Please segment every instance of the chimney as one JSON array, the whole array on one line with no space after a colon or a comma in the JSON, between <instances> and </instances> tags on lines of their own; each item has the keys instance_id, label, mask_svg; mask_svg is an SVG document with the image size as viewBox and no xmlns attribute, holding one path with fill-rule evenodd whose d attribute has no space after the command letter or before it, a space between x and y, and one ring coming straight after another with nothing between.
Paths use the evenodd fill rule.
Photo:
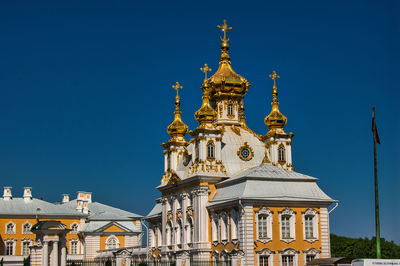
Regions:
<instances>
[{"instance_id":1,"label":"chimney","mask_svg":"<svg viewBox=\"0 0 400 266\"><path fill-rule=\"evenodd\" d=\"M62 203L66 203L69 202L69 194L62 194Z\"/></svg>"},{"instance_id":2,"label":"chimney","mask_svg":"<svg viewBox=\"0 0 400 266\"><path fill-rule=\"evenodd\" d=\"M11 191L12 187L4 187L3 198L5 200L11 200L12 198L12 193Z\"/></svg>"},{"instance_id":3,"label":"chimney","mask_svg":"<svg viewBox=\"0 0 400 266\"><path fill-rule=\"evenodd\" d=\"M92 192L85 192L85 200L86 202L91 203L92 201Z\"/></svg>"},{"instance_id":4,"label":"chimney","mask_svg":"<svg viewBox=\"0 0 400 266\"><path fill-rule=\"evenodd\" d=\"M77 202L76 210L80 212L82 212L83 206L83 201L78 199Z\"/></svg>"},{"instance_id":5,"label":"chimney","mask_svg":"<svg viewBox=\"0 0 400 266\"><path fill-rule=\"evenodd\" d=\"M83 208L82 212L86 214L88 214L89 213L88 202L83 202Z\"/></svg>"},{"instance_id":6,"label":"chimney","mask_svg":"<svg viewBox=\"0 0 400 266\"><path fill-rule=\"evenodd\" d=\"M23 193L24 202L28 202L32 201L32 187L24 187L24 195Z\"/></svg>"},{"instance_id":7,"label":"chimney","mask_svg":"<svg viewBox=\"0 0 400 266\"><path fill-rule=\"evenodd\" d=\"M85 192L81 191L78 191L77 194L77 203L76 210L80 212L82 212L83 206L83 204Z\"/></svg>"}]
</instances>

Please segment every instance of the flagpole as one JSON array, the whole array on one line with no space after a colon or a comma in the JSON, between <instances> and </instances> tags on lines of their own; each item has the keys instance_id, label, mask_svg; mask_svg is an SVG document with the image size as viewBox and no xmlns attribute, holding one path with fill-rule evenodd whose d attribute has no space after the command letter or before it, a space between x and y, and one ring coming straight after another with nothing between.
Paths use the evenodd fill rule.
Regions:
<instances>
[{"instance_id":1,"label":"flagpole","mask_svg":"<svg viewBox=\"0 0 400 266\"><path fill-rule=\"evenodd\" d=\"M377 161L376 140L376 134L375 113L375 107L373 107L373 128L374 158L374 165L375 195L375 214L376 234L376 243L377 259L381 259L380 234L380 226L379 211L379 207L378 186L378 180Z\"/></svg>"}]
</instances>

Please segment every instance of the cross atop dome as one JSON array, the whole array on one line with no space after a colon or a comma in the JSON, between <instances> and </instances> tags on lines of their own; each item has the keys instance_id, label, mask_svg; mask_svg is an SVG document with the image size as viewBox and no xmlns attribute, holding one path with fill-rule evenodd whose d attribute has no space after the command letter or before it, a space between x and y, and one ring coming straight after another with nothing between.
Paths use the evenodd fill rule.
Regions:
<instances>
[{"instance_id":1,"label":"cross atop dome","mask_svg":"<svg viewBox=\"0 0 400 266\"><path fill-rule=\"evenodd\" d=\"M229 30L232 30L232 27L229 27L226 22L226 20L225 18L222 25L217 25L217 28L221 29L221 30L224 34L224 38L220 37L223 42L225 43L229 41L229 37L227 40L226 36L226 32Z\"/></svg>"}]
</instances>

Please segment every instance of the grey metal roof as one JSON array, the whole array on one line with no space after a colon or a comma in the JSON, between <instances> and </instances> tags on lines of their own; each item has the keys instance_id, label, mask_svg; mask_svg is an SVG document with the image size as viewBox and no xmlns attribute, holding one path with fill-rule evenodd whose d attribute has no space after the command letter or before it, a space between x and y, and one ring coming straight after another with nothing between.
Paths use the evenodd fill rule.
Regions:
<instances>
[{"instance_id":1,"label":"grey metal roof","mask_svg":"<svg viewBox=\"0 0 400 266\"><path fill-rule=\"evenodd\" d=\"M261 164L261 165L244 171L236 176L227 180L221 182L217 184L217 189L213 199L209 202L209 206L237 199L248 199L274 201L303 201L326 202L335 202L331 198L322 191L316 183L317 179L309 176L275 167L270 164Z\"/></svg>"},{"instance_id":2,"label":"grey metal roof","mask_svg":"<svg viewBox=\"0 0 400 266\"><path fill-rule=\"evenodd\" d=\"M67 216L78 217L87 216L87 215L76 211L66 207L62 205L58 205L34 198L30 201L26 201L22 198L13 198L10 200L5 200L1 198L0 201L0 215L30 215L34 216L38 215L39 217L46 216Z\"/></svg>"},{"instance_id":3,"label":"grey metal roof","mask_svg":"<svg viewBox=\"0 0 400 266\"><path fill-rule=\"evenodd\" d=\"M146 218L150 218L154 217L159 216L162 214L162 204L160 203L156 203L153 208L148 214L146 217Z\"/></svg>"},{"instance_id":4,"label":"grey metal roof","mask_svg":"<svg viewBox=\"0 0 400 266\"><path fill-rule=\"evenodd\" d=\"M100 221L119 220L119 221L124 220L129 221L133 219L131 218L140 218L143 216L133 213L129 212L110 206L96 202L91 202L93 203L88 203L89 214L88 219L92 221L96 220ZM67 207L71 209L75 209L77 205L77 201L76 199L63 204L62 205Z\"/></svg>"},{"instance_id":5,"label":"grey metal roof","mask_svg":"<svg viewBox=\"0 0 400 266\"><path fill-rule=\"evenodd\" d=\"M120 225L123 228L129 231L134 232L141 232L132 222L124 221L113 222L105 221L92 221L87 223L86 223L80 231L85 232L95 232L102 228L106 227L110 225L115 224L116 226Z\"/></svg>"}]
</instances>

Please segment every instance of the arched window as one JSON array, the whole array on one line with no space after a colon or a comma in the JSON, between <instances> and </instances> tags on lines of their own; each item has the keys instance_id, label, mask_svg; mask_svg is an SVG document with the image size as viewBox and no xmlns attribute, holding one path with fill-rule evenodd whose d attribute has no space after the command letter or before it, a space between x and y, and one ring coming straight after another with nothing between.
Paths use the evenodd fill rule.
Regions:
<instances>
[{"instance_id":1,"label":"arched window","mask_svg":"<svg viewBox=\"0 0 400 266\"><path fill-rule=\"evenodd\" d=\"M15 234L15 227L14 223L10 222L6 225L6 233L9 234Z\"/></svg>"},{"instance_id":2,"label":"arched window","mask_svg":"<svg viewBox=\"0 0 400 266\"><path fill-rule=\"evenodd\" d=\"M257 240L261 241L265 243L271 240L272 240L272 214L273 214L271 210L265 207L261 207L256 213L257 233Z\"/></svg>"},{"instance_id":3,"label":"arched window","mask_svg":"<svg viewBox=\"0 0 400 266\"><path fill-rule=\"evenodd\" d=\"M12 240L8 240L7 242L6 240L5 247L6 245L5 249L6 249L5 255L14 255L15 249L14 244L16 243Z\"/></svg>"},{"instance_id":4,"label":"arched window","mask_svg":"<svg viewBox=\"0 0 400 266\"><path fill-rule=\"evenodd\" d=\"M285 148L282 146L281 145L278 149L278 161L283 161L281 162L285 161Z\"/></svg>"},{"instance_id":5,"label":"arched window","mask_svg":"<svg viewBox=\"0 0 400 266\"><path fill-rule=\"evenodd\" d=\"M73 223L71 226L71 233L75 233L75 235L78 231L78 224L77 223Z\"/></svg>"},{"instance_id":6,"label":"arched window","mask_svg":"<svg viewBox=\"0 0 400 266\"><path fill-rule=\"evenodd\" d=\"M78 254L78 241L76 240L71 240L70 243L70 253L71 255L75 255ZM108 246L108 241L110 240L107 240L106 245L106 249L111 248L113 247L108 247L107 244Z\"/></svg>"},{"instance_id":7,"label":"arched window","mask_svg":"<svg viewBox=\"0 0 400 266\"><path fill-rule=\"evenodd\" d=\"M230 213L230 217L231 239L233 240L237 240L238 238L237 228L238 218L237 211L234 209L232 209Z\"/></svg>"},{"instance_id":8,"label":"arched window","mask_svg":"<svg viewBox=\"0 0 400 266\"><path fill-rule=\"evenodd\" d=\"M172 245L172 226L170 220L167 224L166 230L166 234L167 240L166 238L167 242L167 245L170 246Z\"/></svg>"},{"instance_id":9,"label":"arched window","mask_svg":"<svg viewBox=\"0 0 400 266\"><path fill-rule=\"evenodd\" d=\"M219 240L219 230L218 215L216 214L215 213L212 217L212 241L214 242L218 242Z\"/></svg>"},{"instance_id":10,"label":"arched window","mask_svg":"<svg viewBox=\"0 0 400 266\"><path fill-rule=\"evenodd\" d=\"M119 247L119 243L118 239L114 236L111 236L107 239L106 244L106 249L114 249Z\"/></svg>"},{"instance_id":11,"label":"arched window","mask_svg":"<svg viewBox=\"0 0 400 266\"><path fill-rule=\"evenodd\" d=\"M184 243L184 232L181 220L178 220L178 224L176 240L177 244L180 245Z\"/></svg>"},{"instance_id":12,"label":"arched window","mask_svg":"<svg viewBox=\"0 0 400 266\"><path fill-rule=\"evenodd\" d=\"M305 216L305 234L307 239L312 238L313 238L313 217L309 215Z\"/></svg>"},{"instance_id":13,"label":"arched window","mask_svg":"<svg viewBox=\"0 0 400 266\"><path fill-rule=\"evenodd\" d=\"M228 104L228 109L227 107L228 111L228 116L232 116L233 114L233 105L232 104Z\"/></svg>"},{"instance_id":14,"label":"arched window","mask_svg":"<svg viewBox=\"0 0 400 266\"><path fill-rule=\"evenodd\" d=\"M214 143L210 141L209 143L208 141L207 148L207 156L209 159L213 159L215 155L214 154Z\"/></svg>"},{"instance_id":15,"label":"arched window","mask_svg":"<svg viewBox=\"0 0 400 266\"><path fill-rule=\"evenodd\" d=\"M25 240L25 241L22 242L22 255L24 256L28 256L30 253L30 241Z\"/></svg>"},{"instance_id":16,"label":"arched window","mask_svg":"<svg viewBox=\"0 0 400 266\"><path fill-rule=\"evenodd\" d=\"M23 229L22 227L23 234L27 234L31 233L31 224L27 222L24 224L23 225Z\"/></svg>"},{"instance_id":17,"label":"arched window","mask_svg":"<svg viewBox=\"0 0 400 266\"><path fill-rule=\"evenodd\" d=\"M303 225L304 239L309 242L313 242L317 240L318 238L318 213L315 209L309 208L304 212L303 213Z\"/></svg>"},{"instance_id":18,"label":"arched window","mask_svg":"<svg viewBox=\"0 0 400 266\"><path fill-rule=\"evenodd\" d=\"M221 240L228 240L229 235L228 218L226 214L224 212L221 216L221 229L220 227L221 233Z\"/></svg>"}]
</instances>

